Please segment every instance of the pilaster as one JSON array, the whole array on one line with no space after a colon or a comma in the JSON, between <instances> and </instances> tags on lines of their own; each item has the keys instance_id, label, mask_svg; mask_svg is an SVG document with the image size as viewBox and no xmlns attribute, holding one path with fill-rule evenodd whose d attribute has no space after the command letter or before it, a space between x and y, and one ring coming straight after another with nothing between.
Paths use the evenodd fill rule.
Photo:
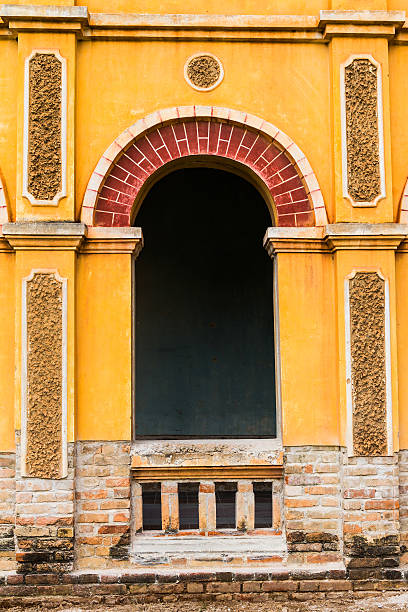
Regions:
<instances>
[{"instance_id":1,"label":"pilaster","mask_svg":"<svg viewBox=\"0 0 408 612\"><path fill-rule=\"evenodd\" d=\"M17 133L16 220L75 220L75 133L76 39L81 30L81 22L88 17L85 7L16 6L3 6L2 19L18 42L17 103Z\"/></svg>"},{"instance_id":2,"label":"pilaster","mask_svg":"<svg viewBox=\"0 0 408 612\"><path fill-rule=\"evenodd\" d=\"M333 10L320 12L320 24L329 43L332 101L332 154L334 190L334 222L360 222L371 223L390 222L394 221L392 190L390 118L388 51L388 39L395 37L396 29L404 24L404 12L387 11L384 0L374 0L367 11L352 10L350 2L334 2ZM358 153L364 150L364 156Z\"/></svg>"}]
</instances>

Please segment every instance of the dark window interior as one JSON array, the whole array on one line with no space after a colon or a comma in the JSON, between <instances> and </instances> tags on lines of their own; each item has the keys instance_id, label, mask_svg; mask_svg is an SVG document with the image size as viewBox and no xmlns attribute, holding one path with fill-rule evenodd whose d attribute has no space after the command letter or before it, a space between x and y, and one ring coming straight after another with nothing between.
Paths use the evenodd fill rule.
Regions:
<instances>
[{"instance_id":1,"label":"dark window interior","mask_svg":"<svg viewBox=\"0 0 408 612\"><path fill-rule=\"evenodd\" d=\"M143 524L143 530L162 530L161 507L161 487L160 483L146 483L142 485Z\"/></svg>"},{"instance_id":2,"label":"dark window interior","mask_svg":"<svg viewBox=\"0 0 408 612\"><path fill-rule=\"evenodd\" d=\"M255 507L255 528L268 528L272 527L272 482L254 482L253 484Z\"/></svg>"},{"instance_id":3,"label":"dark window interior","mask_svg":"<svg viewBox=\"0 0 408 612\"><path fill-rule=\"evenodd\" d=\"M179 512L179 530L188 529L199 529L199 483L180 483L178 486Z\"/></svg>"},{"instance_id":4,"label":"dark window interior","mask_svg":"<svg viewBox=\"0 0 408 612\"><path fill-rule=\"evenodd\" d=\"M276 436L272 262L261 244L264 234L271 221L267 206L258 191L241 177L221 170L198 168L175 171L160 180L149 192L134 223L143 229L145 245L136 263L136 385L135 436L163 438L194 437L272 437Z\"/></svg>"},{"instance_id":5,"label":"dark window interior","mask_svg":"<svg viewBox=\"0 0 408 612\"><path fill-rule=\"evenodd\" d=\"M236 483L215 483L216 507L216 525L217 529L228 528L236 528L236 493L237 487Z\"/></svg>"}]
</instances>

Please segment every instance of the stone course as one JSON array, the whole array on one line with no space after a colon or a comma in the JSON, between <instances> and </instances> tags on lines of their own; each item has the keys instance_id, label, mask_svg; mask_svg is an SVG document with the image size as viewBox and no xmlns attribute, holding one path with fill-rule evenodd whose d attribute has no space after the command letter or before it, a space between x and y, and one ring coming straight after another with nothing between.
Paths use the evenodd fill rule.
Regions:
<instances>
[{"instance_id":1,"label":"stone course","mask_svg":"<svg viewBox=\"0 0 408 612\"><path fill-rule=\"evenodd\" d=\"M67 478L59 479L37 478L27 478L21 476L20 463L20 451L19 436L17 436L15 514L15 535L16 559L19 571L24 573L65 572L72 570L74 559L74 469L75 462L74 447L72 443L68 445L68 473Z\"/></svg>"},{"instance_id":2,"label":"stone course","mask_svg":"<svg viewBox=\"0 0 408 612\"><path fill-rule=\"evenodd\" d=\"M15 547L14 540L15 518L15 507L16 495L15 490L16 486L15 479L15 453L1 453L0 456L0 571L5 570L11 570L15 568Z\"/></svg>"},{"instance_id":3,"label":"stone course","mask_svg":"<svg viewBox=\"0 0 408 612\"><path fill-rule=\"evenodd\" d=\"M282 593L287 597L303 593L325 593L326 586L332 581L331 591L338 591L388 588L387 583L398 589L401 581L408 577L406 568L408 532L408 450L391 457L347 457L345 449L337 447L287 447L284 456L284 481L274 480L274 508L282 508L282 531L287 547L263 558L239 553L243 560L231 558L221 572L222 554L209 561L194 559L194 552L187 553L168 565L167 573L163 573L153 558L143 560L143 553L132 554L132 542L142 528L141 519L142 502L140 484L130 479L131 444L126 442L79 442L69 445L68 477L63 479L22 478L20 474L20 451L17 437L17 454L0 454L0 599L8 593L16 597L57 596L82 597L85 592L98 596L123 596L147 601L152 597L171 596L217 598L222 595L237 598ZM177 505L175 482L167 481L163 489L164 524L172 534L171 521ZM237 503L245 506L251 527L253 495L251 481L239 481ZM200 484L200 501L214 502L214 482ZM214 507L209 515L200 515L201 522L205 520L207 532L214 522ZM259 530L252 536L264 538L271 534L266 530ZM216 534L208 532L206 539Z\"/></svg>"},{"instance_id":4,"label":"stone course","mask_svg":"<svg viewBox=\"0 0 408 612\"><path fill-rule=\"evenodd\" d=\"M130 444L122 442L78 442L76 451L77 465L75 486L76 504L75 518L76 528L75 551L77 568L105 568L116 566L121 562L126 562L129 558L130 532Z\"/></svg>"},{"instance_id":5,"label":"stone course","mask_svg":"<svg viewBox=\"0 0 408 612\"><path fill-rule=\"evenodd\" d=\"M342 519L341 496L342 452L336 447L307 447L289 447L286 451L284 473L284 514L288 551L293 562L304 563L327 563L341 560Z\"/></svg>"},{"instance_id":6,"label":"stone course","mask_svg":"<svg viewBox=\"0 0 408 612\"><path fill-rule=\"evenodd\" d=\"M384 573L392 579L393 571L389 569L399 565L400 541L399 508L399 474L398 455L391 457L353 457L349 458L345 456L344 474L344 552L351 578L356 572L361 578L364 569L366 578L377 577Z\"/></svg>"},{"instance_id":7,"label":"stone course","mask_svg":"<svg viewBox=\"0 0 408 612\"><path fill-rule=\"evenodd\" d=\"M265 600L296 601L343 598L350 593L373 594L386 590L403 591L408 589L407 572L401 572L398 580L346 580L346 570L333 567L328 569L289 570L285 569L246 571L177 571L171 572L146 570L137 572L79 572L62 575L49 574L35 575L22 575L11 573L0 577L0 607L4 609L19 605L44 605L46 601L58 605L63 597L64 602L80 605L104 604L108 605L155 602L160 601L166 602L186 600L217 601L248 600L256 602Z\"/></svg>"}]
</instances>

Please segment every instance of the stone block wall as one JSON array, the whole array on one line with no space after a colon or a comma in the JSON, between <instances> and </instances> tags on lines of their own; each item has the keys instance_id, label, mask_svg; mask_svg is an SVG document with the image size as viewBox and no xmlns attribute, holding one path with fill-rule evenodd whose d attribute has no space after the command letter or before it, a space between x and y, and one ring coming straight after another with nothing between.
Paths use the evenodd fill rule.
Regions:
<instances>
[{"instance_id":1,"label":"stone block wall","mask_svg":"<svg viewBox=\"0 0 408 612\"><path fill-rule=\"evenodd\" d=\"M75 467L74 444L68 444L68 473L66 478L60 479L27 478L21 477L20 466L20 452L19 437L17 437L16 469L15 520L15 538L17 569L21 573L62 572L67 572L73 569L74 557L74 476Z\"/></svg>"},{"instance_id":2,"label":"stone block wall","mask_svg":"<svg viewBox=\"0 0 408 612\"><path fill-rule=\"evenodd\" d=\"M15 453L1 453L0 456L0 570L11 570L15 568L15 547L14 540L15 518L16 485L15 478Z\"/></svg>"},{"instance_id":3,"label":"stone block wall","mask_svg":"<svg viewBox=\"0 0 408 612\"><path fill-rule=\"evenodd\" d=\"M284 471L284 514L288 551L293 562L306 563L323 563L340 561L342 557L341 547L342 535L342 506L341 491L342 469L342 452L336 447L305 447L290 447L286 448Z\"/></svg>"},{"instance_id":4,"label":"stone block wall","mask_svg":"<svg viewBox=\"0 0 408 612\"><path fill-rule=\"evenodd\" d=\"M124 442L78 442L69 445L68 477L61 479L21 478L18 445L16 454L0 454L0 571L16 569L18 573L33 574L68 573L74 570L128 569L132 567L131 539L141 528L142 497L140 485L130 480L131 444ZM400 559L403 565L408 560L408 451L402 451L393 457L347 457L344 449L333 447L304 447L287 447L284 456L284 481L274 481L274 506L282 504L282 525L287 547L280 556L283 563L310 564L344 563L350 579L397 579L401 576ZM238 486L237 505L244 503L243 495L252 495L249 484L243 481ZM163 495L174 495L174 483L165 483ZM214 494L202 485L199 496ZM169 504L163 503L164 511Z\"/></svg>"},{"instance_id":5,"label":"stone block wall","mask_svg":"<svg viewBox=\"0 0 408 612\"><path fill-rule=\"evenodd\" d=\"M131 515L130 508L130 444L122 442L77 442L76 453L77 464L75 485L76 491L76 508L75 512L76 534L75 544L76 564L77 568L103 568L116 567L129 564L130 530Z\"/></svg>"},{"instance_id":6,"label":"stone block wall","mask_svg":"<svg viewBox=\"0 0 408 612\"><path fill-rule=\"evenodd\" d=\"M348 457L344 455L344 552L350 575L356 574L357 578L380 577L385 571L386 577L393 578L393 573L390 568L398 566L400 549L399 544L400 536L399 513L399 467L398 454L391 457Z\"/></svg>"},{"instance_id":7,"label":"stone block wall","mask_svg":"<svg viewBox=\"0 0 408 612\"><path fill-rule=\"evenodd\" d=\"M399 503L400 507L399 511L400 527L400 538L401 560L402 563L408 563L408 450L403 450L399 452Z\"/></svg>"}]
</instances>

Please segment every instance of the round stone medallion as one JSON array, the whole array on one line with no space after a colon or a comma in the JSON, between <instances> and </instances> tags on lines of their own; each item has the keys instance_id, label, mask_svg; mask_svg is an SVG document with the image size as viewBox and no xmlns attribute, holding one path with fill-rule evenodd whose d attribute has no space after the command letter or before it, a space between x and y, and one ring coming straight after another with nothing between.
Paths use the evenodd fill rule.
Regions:
<instances>
[{"instance_id":1,"label":"round stone medallion","mask_svg":"<svg viewBox=\"0 0 408 612\"><path fill-rule=\"evenodd\" d=\"M195 89L201 91L208 91L214 89L223 79L224 73L222 65L219 59L215 56L209 53L202 52L191 56L186 62L184 69L184 76L189 85Z\"/></svg>"}]
</instances>

